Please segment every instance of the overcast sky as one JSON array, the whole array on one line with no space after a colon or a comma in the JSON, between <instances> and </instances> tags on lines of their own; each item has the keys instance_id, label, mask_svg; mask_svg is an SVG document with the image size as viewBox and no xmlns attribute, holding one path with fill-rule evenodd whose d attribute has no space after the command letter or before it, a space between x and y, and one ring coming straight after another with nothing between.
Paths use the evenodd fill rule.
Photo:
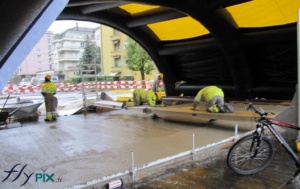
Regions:
<instances>
[{"instance_id":1,"label":"overcast sky","mask_svg":"<svg viewBox=\"0 0 300 189\"><path fill-rule=\"evenodd\" d=\"M64 20L65 21L57 21L53 22L53 23L48 29L48 31L53 31L55 33L60 33L66 30L71 28L76 27L76 23L78 23L78 27L80 27L95 28L99 26L99 24L97 23L81 21L77 21L69 20L68 21Z\"/></svg>"}]
</instances>

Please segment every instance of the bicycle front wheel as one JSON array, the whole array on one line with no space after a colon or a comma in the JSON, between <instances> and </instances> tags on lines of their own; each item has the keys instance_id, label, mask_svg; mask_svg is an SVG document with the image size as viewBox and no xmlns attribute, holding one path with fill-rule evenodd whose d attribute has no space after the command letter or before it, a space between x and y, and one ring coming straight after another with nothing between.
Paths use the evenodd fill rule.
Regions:
<instances>
[{"instance_id":1,"label":"bicycle front wheel","mask_svg":"<svg viewBox=\"0 0 300 189\"><path fill-rule=\"evenodd\" d=\"M264 169L270 162L272 158L274 153L273 146L269 139L264 137L262 139L258 145L258 141L253 135L249 135L242 138L235 143L231 148L227 156L227 163L231 170L241 175L247 175L254 174Z\"/></svg>"}]
</instances>

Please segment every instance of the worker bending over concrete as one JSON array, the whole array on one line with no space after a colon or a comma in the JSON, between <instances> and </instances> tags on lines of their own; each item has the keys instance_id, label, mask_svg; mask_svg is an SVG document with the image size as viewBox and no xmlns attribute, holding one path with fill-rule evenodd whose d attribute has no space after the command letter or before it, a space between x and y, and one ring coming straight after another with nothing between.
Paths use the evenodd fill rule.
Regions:
<instances>
[{"instance_id":1,"label":"worker bending over concrete","mask_svg":"<svg viewBox=\"0 0 300 189\"><path fill-rule=\"evenodd\" d=\"M139 106L144 104L148 104L150 106L155 106L156 104L156 98L157 100L156 94L152 91L147 91L144 89L135 89L133 93L134 106Z\"/></svg>"},{"instance_id":2,"label":"worker bending over concrete","mask_svg":"<svg viewBox=\"0 0 300 189\"><path fill-rule=\"evenodd\" d=\"M216 86L207 86L199 91L194 99L193 104L193 110L196 110L197 107L200 103L200 101L205 101L206 103L206 111L211 112L217 113L220 112L224 113L225 111L223 105L224 107L224 93L221 88L220 88Z\"/></svg>"}]
</instances>

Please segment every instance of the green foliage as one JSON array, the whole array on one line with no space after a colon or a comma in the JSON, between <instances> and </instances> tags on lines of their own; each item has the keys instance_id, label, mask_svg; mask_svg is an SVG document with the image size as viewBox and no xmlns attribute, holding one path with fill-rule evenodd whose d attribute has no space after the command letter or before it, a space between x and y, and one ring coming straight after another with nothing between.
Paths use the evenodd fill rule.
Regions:
<instances>
[{"instance_id":1,"label":"green foliage","mask_svg":"<svg viewBox=\"0 0 300 189\"><path fill-rule=\"evenodd\" d=\"M96 62L96 68L97 74L101 72L101 68L100 63L101 65L101 60L100 47L95 44L95 43L91 41L91 39L87 36L85 40L85 47L83 53L81 57L81 63L84 64L95 64ZM93 67L89 66L85 66L84 69L94 69ZM96 73L92 73L90 74L94 74Z\"/></svg>"},{"instance_id":2,"label":"green foliage","mask_svg":"<svg viewBox=\"0 0 300 189\"><path fill-rule=\"evenodd\" d=\"M79 77L71 77L73 78L68 78L70 79L63 81L66 83L76 83L77 84L81 82L81 78Z\"/></svg>"},{"instance_id":3,"label":"green foliage","mask_svg":"<svg viewBox=\"0 0 300 189\"><path fill-rule=\"evenodd\" d=\"M64 82L69 83L74 83L78 84L82 82L82 81L81 77L73 77L69 79L64 81ZM112 81L119 80L114 77L112 76L107 76L105 77L97 77L97 81ZM83 82L94 81L95 81L95 77L85 77L87 78L83 78Z\"/></svg>"},{"instance_id":4,"label":"green foliage","mask_svg":"<svg viewBox=\"0 0 300 189\"><path fill-rule=\"evenodd\" d=\"M115 78L110 76L109 77L105 77L104 76L103 81L114 81L115 79Z\"/></svg>"},{"instance_id":5,"label":"green foliage","mask_svg":"<svg viewBox=\"0 0 300 189\"><path fill-rule=\"evenodd\" d=\"M113 81L118 80L116 79L112 76L104 76L106 77L100 76L102 77L97 77L97 81Z\"/></svg>"},{"instance_id":6,"label":"green foliage","mask_svg":"<svg viewBox=\"0 0 300 189\"><path fill-rule=\"evenodd\" d=\"M145 78L145 74L150 74L151 71L155 70L155 68L153 62L153 61L149 55L137 42L130 38L128 38L127 41L126 45L127 55L127 68L133 71L140 71L142 80L146 79Z\"/></svg>"},{"instance_id":7,"label":"green foliage","mask_svg":"<svg viewBox=\"0 0 300 189\"><path fill-rule=\"evenodd\" d=\"M83 82L95 81L95 78L87 77L85 78L83 78Z\"/></svg>"},{"instance_id":8,"label":"green foliage","mask_svg":"<svg viewBox=\"0 0 300 189\"><path fill-rule=\"evenodd\" d=\"M134 77L132 76L124 76L124 77L120 79L122 80L134 80Z\"/></svg>"}]
</instances>

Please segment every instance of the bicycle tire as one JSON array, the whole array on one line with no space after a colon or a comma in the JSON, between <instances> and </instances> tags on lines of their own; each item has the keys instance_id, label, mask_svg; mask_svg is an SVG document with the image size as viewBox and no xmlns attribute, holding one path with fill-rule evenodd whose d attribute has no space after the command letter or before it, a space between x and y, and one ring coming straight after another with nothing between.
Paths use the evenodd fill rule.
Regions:
<instances>
[{"instance_id":1,"label":"bicycle tire","mask_svg":"<svg viewBox=\"0 0 300 189\"><path fill-rule=\"evenodd\" d=\"M236 142L230 149L227 156L227 163L231 170L238 174L243 175L249 175L257 173L264 169L270 162L274 154L274 150L273 146L271 142L268 138L263 137L259 146L257 156L255 157L251 157L254 153L255 149L255 147L250 148L254 137L253 135L247 135ZM254 146L258 145L255 141Z\"/></svg>"}]
</instances>

